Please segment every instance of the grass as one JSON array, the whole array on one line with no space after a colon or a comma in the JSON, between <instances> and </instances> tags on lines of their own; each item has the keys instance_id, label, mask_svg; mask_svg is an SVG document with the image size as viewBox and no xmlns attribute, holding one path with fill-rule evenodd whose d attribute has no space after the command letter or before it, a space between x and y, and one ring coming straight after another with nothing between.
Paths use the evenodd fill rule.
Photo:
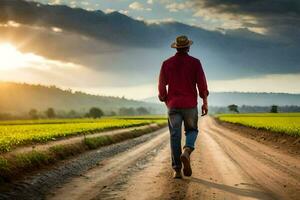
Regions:
<instances>
[{"instance_id":1,"label":"grass","mask_svg":"<svg viewBox=\"0 0 300 200\"><path fill-rule=\"evenodd\" d=\"M71 156L73 156L81 153L88 149L85 145L83 141L82 143L78 144L74 144L56 145L49 148L49 151L51 155L50 157L57 158L55 159L62 160Z\"/></svg>"},{"instance_id":2,"label":"grass","mask_svg":"<svg viewBox=\"0 0 300 200\"><path fill-rule=\"evenodd\" d=\"M23 153L19 153L8 157L0 156L0 182L8 181L19 175L24 175L24 172L28 171L32 171L34 169L38 169L44 166L48 166L59 161L84 152L84 151L98 148L104 146L120 142L129 139L137 137L154 131L164 127L166 123L161 123L154 127L146 127L141 129L137 129L117 134L111 135L105 135L97 137L91 137L83 139L83 141L77 143L71 144L59 145L53 146L48 149L43 151L39 151L33 150L29 152Z\"/></svg>"},{"instance_id":3,"label":"grass","mask_svg":"<svg viewBox=\"0 0 300 200\"><path fill-rule=\"evenodd\" d=\"M246 126L258 129L266 130L274 132L284 133L292 136L296 136L296 137L300 136L300 113L259 113L251 114L253 113L249 113L245 114L221 114L216 116L219 120L232 123Z\"/></svg>"},{"instance_id":4,"label":"grass","mask_svg":"<svg viewBox=\"0 0 300 200\"><path fill-rule=\"evenodd\" d=\"M113 144L114 142L112 138L113 137L107 136L101 136L103 137L87 138L86 138L84 142L85 142L85 143L89 148L90 149L95 149L102 146Z\"/></svg>"},{"instance_id":5,"label":"grass","mask_svg":"<svg viewBox=\"0 0 300 200\"><path fill-rule=\"evenodd\" d=\"M71 119L39 120L26 120L22 121L18 120L14 121L2 121L0 124L0 152L6 152L10 151L16 147L23 145L29 144L42 143L61 138L76 135L85 134L89 134L103 131L108 130L120 128L126 128L145 125L153 123L157 123L158 124L166 122L166 119L161 117L149 117L151 118L144 117L136 118L125 117L121 118L107 118L92 120L94 119Z\"/></svg>"},{"instance_id":6,"label":"grass","mask_svg":"<svg viewBox=\"0 0 300 200\"><path fill-rule=\"evenodd\" d=\"M2 157L0 157L0 171L8 171L9 169L9 165L7 159L6 159Z\"/></svg>"},{"instance_id":7,"label":"grass","mask_svg":"<svg viewBox=\"0 0 300 200\"><path fill-rule=\"evenodd\" d=\"M26 168L33 167L41 166L43 164L48 164L50 160L50 156L45 153L33 150L33 151L30 152L25 154L20 154L16 155L15 162L14 166L18 166L22 168Z\"/></svg>"},{"instance_id":8,"label":"grass","mask_svg":"<svg viewBox=\"0 0 300 200\"><path fill-rule=\"evenodd\" d=\"M136 129L131 131L126 134L124 134L122 133L109 136L103 136L97 137L85 138L84 142L88 147L90 149L95 149L102 146L109 145L115 143L120 142L126 139L129 139L141 136L142 135L156 130L158 128L152 128L148 127L150 128L140 129Z\"/></svg>"}]
</instances>

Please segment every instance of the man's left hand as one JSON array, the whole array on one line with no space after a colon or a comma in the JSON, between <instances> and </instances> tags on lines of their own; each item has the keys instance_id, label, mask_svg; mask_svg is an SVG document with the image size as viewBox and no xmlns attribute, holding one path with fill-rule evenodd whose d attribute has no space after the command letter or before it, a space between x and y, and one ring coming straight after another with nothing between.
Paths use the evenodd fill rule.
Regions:
<instances>
[{"instance_id":1,"label":"man's left hand","mask_svg":"<svg viewBox=\"0 0 300 200\"><path fill-rule=\"evenodd\" d=\"M208 106L205 102L202 106L202 115L200 116L204 116L208 114Z\"/></svg>"}]
</instances>

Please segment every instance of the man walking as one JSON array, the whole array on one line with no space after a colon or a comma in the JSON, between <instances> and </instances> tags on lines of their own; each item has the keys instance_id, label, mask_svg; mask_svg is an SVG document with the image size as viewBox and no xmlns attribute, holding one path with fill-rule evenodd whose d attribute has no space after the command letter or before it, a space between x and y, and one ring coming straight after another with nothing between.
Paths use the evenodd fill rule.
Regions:
<instances>
[{"instance_id":1,"label":"man walking","mask_svg":"<svg viewBox=\"0 0 300 200\"><path fill-rule=\"evenodd\" d=\"M185 176L192 176L192 171L190 163L190 156L195 147L194 146L198 133L198 116L197 101L198 97L197 92L197 87L200 96L203 100L202 111L202 115L206 115L208 111L207 98L209 92L208 92L206 79L200 62L198 59L194 58L188 54L190 46L194 43L185 36L179 36L171 46L173 48L177 48L177 53L172 57L163 62L160 72L158 90L159 88L159 97L160 101L165 102L168 108L168 122L169 126L171 147L172 167L174 170L174 178L182 178L181 169L183 163L183 172ZM182 154L181 139L182 122L184 123L184 127L186 138L186 142L183 148L184 150Z\"/></svg>"}]
</instances>

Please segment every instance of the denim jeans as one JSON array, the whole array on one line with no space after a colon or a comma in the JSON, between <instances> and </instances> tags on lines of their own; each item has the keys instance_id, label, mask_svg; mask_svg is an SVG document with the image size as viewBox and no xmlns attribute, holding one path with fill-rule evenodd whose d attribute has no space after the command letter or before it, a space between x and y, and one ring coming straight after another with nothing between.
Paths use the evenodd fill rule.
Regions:
<instances>
[{"instance_id":1,"label":"denim jeans","mask_svg":"<svg viewBox=\"0 0 300 200\"><path fill-rule=\"evenodd\" d=\"M196 106L195 108L185 109L178 109L172 108L168 110L168 122L170 134L171 154L172 161L172 165L173 169L181 169L182 165L180 160L180 156L182 152L181 144L182 132L182 122L184 123L184 127L186 139L185 146L183 147L188 147L194 150L194 146L198 133L198 110Z\"/></svg>"}]
</instances>

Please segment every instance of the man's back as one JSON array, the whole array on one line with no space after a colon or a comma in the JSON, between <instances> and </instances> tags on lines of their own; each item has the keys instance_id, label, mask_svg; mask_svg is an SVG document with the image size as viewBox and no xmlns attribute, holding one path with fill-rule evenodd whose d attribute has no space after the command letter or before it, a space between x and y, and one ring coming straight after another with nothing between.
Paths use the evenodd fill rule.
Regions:
<instances>
[{"instance_id":1,"label":"man's back","mask_svg":"<svg viewBox=\"0 0 300 200\"><path fill-rule=\"evenodd\" d=\"M166 101L168 108L192 108L197 106L197 93L196 84L198 87L200 97L208 94L206 81L200 61L184 52L177 52L176 55L166 60L163 64L161 70L159 84L159 97L162 101ZM166 91L166 86L168 86L168 91Z\"/></svg>"}]
</instances>

